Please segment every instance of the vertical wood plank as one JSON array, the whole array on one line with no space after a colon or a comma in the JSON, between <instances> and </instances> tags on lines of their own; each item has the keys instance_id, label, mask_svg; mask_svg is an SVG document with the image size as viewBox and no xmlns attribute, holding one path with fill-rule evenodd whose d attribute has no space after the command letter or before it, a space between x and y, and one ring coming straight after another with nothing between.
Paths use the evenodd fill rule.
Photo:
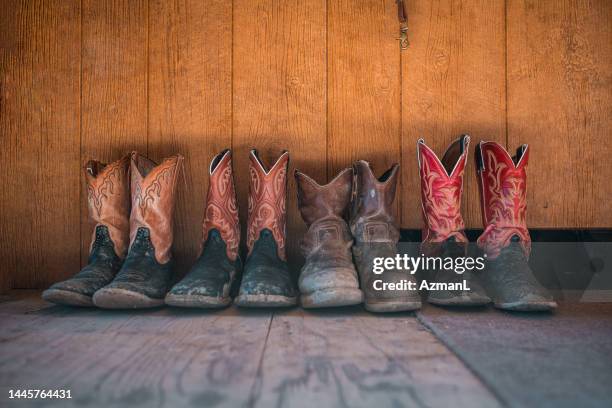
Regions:
<instances>
[{"instance_id":1,"label":"vertical wood plank","mask_svg":"<svg viewBox=\"0 0 612 408\"><path fill-rule=\"evenodd\" d=\"M479 140L495 140L505 145L506 138L505 95L505 2L501 0L464 0L460 1L442 0L429 1L416 0L407 2L410 47L402 53L402 122L403 196L402 219L404 228L419 228L423 225L421 209L420 184L416 154L416 142L422 136L441 158L448 145L462 134L467 133L472 137L468 163L464 176L464 186L462 210L467 227L482 228L479 192L474 164L474 149Z\"/></svg>"},{"instance_id":2,"label":"vertical wood plank","mask_svg":"<svg viewBox=\"0 0 612 408\"><path fill-rule=\"evenodd\" d=\"M3 3L0 17L0 159L3 169L0 173L0 258L2 262L0 281L0 292L12 286L18 288L41 288L68 275L79 266L79 168L80 84L80 6L78 1L11 1Z\"/></svg>"},{"instance_id":3,"label":"vertical wood plank","mask_svg":"<svg viewBox=\"0 0 612 408\"><path fill-rule=\"evenodd\" d=\"M298 243L304 231L304 226L297 208L293 169L298 168L323 183L326 179L325 163L326 151L326 0L257 1L235 0L234 4L233 79L233 139L241 212L246 218L248 183L248 153L251 148L256 147L265 161L269 164L278 157L283 149L289 150L291 154L287 208L288 212L288 253L291 265L295 266Z\"/></svg>"},{"instance_id":4,"label":"vertical wood plank","mask_svg":"<svg viewBox=\"0 0 612 408\"><path fill-rule=\"evenodd\" d=\"M523 143L529 143L531 149L528 176L528 224L532 227L564 227L569 228L612 227L612 208L609 203L612 192L612 167L609 159L612 155L612 112L610 108L612 101L612 4L606 0L581 1L569 0L553 2L519 1L508 1L508 143L511 150Z\"/></svg>"},{"instance_id":5,"label":"vertical wood plank","mask_svg":"<svg viewBox=\"0 0 612 408\"><path fill-rule=\"evenodd\" d=\"M400 61L398 36L399 30L395 1L365 0L360 1L340 0L329 2L328 21L328 147L328 171L330 178L359 159L365 159L372 163L375 173L379 175L394 163L400 162ZM397 209L402 196L398 194L396 200Z\"/></svg>"},{"instance_id":6,"label":"vertical wood plank","mask_svg":"<svg viewBox=\"0 0 612 408\"><path fill-rule=\"evenodd\" d=\"M136 0L127 2L119 0L105 1L83 0L82 67L82 125L81 158L83 163L90 159L94 159L111 162L134 149L147 155L147 0ZM84 182L82 182L81 197L81 244L82 264L87 261L92 230L89 224L86 203L87 197ZM82 181L82 173L78 172L79 176Z\"/></svg>"},{"instance_id":7,"label":"vertical wood plank","mask_svg":"<svg viewBox=\"0 0 612 408\"><path fill-rule=\"evenodd\" d=\"M156 0L151 2L149 26L150 36L149 69L149 154L157 160L178 152L185 156L185 184L181 179L178 188L178 198L175 216L175 238L174 253L178 262L177 270L180 274L192 264L198 254L202 237L201 223L208 182L208 169L212 157L225 148L231 148L231 68L232 34L232 3L225 0L170 2Z\"/></svg>"}]
</instances>

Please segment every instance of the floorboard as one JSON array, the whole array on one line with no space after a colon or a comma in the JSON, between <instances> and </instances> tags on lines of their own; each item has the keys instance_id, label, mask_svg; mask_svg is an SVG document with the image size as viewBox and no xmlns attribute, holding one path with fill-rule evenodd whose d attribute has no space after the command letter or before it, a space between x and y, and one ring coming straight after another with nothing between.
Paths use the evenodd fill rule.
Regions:
<instances>
[{"instance_id":1,"label":"floorboard","mask_svg":"<svg viewBox=\"0 0 612 408\"><path fill-rule=\"evenodd\" d=\"M0 393L8 396L8 389L34 388L55 389L71 389L73 397L69 404L60 400L44 400L46 406L97 406L120 407L129 406L284 407L319 406L358 407L443 406L488 407L497 406L497 400L463 364L410 314L388 317L371 315L358 308L311 312L295 309L284 311L246 310L233 307L217 312L183 310L167 308L149 311L109 311L51 306L38 298L38 293L30 293L0 304ZM15 406L34 406L37 401L13 401Z\"/></svg>"}]
</instances>

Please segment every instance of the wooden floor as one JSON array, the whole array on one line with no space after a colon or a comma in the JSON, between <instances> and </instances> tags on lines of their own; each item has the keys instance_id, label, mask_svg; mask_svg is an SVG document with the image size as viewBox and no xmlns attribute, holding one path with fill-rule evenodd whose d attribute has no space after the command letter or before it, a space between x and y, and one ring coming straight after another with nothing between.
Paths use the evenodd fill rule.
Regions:
<instances>
[{"instance_id":1,"label":"wooden floor","mask_svg":"<svg viewBox=\"0 0 612 408\"><path fill-rule=\"evenodd\" d=\"M0 306L0 406L11 406L66 406L68 401L8 401L8 389L39 388L72 390L71 405L117 407L123 406L282 407L495 407L500 405L491 393L464 365L459 359L417 321L413 314L386 316L373 315L356 308L312 312L296 309L285 311L245 310L232 307L219 312L210 312L165 308L151 311L129 312L76 309L54 306L40 300L37 292L14 292Z\"/></svg>"}]
</instances>

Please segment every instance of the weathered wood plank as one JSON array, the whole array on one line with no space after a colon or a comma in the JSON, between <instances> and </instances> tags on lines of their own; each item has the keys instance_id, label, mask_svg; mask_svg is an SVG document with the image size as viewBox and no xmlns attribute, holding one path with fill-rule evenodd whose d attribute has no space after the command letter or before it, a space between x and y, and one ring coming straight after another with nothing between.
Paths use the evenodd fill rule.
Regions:
<instances>
[{"instance_id":1,"label":"weathered wood plank","mask_svg":"<svg viewBox=\"0 0 612 408\"><path fill-rule=\"evenodd\" d=\"M80 5L78 1L11 1L3 2L0 17L0 159L3 169L0 173L0 257L3 263L0 274L0 293L12 287L25 288L43 287L68 274L79 266L79 176L80 80Z\"/></svg>"},{"instance_id":2,"label":"weathered wood plank","mask_svg":"<svg viewBox=\"0 0 612 408\"><path fill-rule=\"evenodd\" d=\"M175 237L174 253L178 262L177 271L180 275L192 264L198 254L202 237L201 223L208 182L208 168L212 157L223 149L231 147L231 103L232 3L224 0L171 2L157 0L150 3L149 32L149 136L148 141L149 153L155 160L179 152L185 156L185 178L178 185L178 195L175 216Z\"/></svg>"},{"instance_id":3,"label":"weathered wood plank","mask_svg":"<svg viewBox=\"0 0 612 408\"><path fill-rule=\"evenodd\" d=\"M305 229L297 208L293 169L298 168L321 182L326 180L325 160L326 156L326 4L324 0L259 1L235 0L234 5L233 78L233 146L235 151L239 199L243 217L246 217L248 182L248 153L251 148L258 148L265 162L270 163L286 148L291 154L287 208L288 216L288 253L292 266L297 264L298 243Z\"/></svg>"},{"instance_id":4,"label":"weathered wood plank","mask_svg":"<svg viewBox=\"0 0 612 408\"><path fill-rule=\"evenodd\" d=\"M466 133L472 136L469 161L464 176L464 190L462 204L464 219L468 227L482 228L480 201L473 154L475 145L481 140L495 140L505 145L506 140L505 91L505 1L465 0L460 1L440 0L432 1L418 0L407 2L410 47L402 53L402 142L403 184L402 227L407 228L420 228L422 224L420 185L416 155L416 141L422 137L441 158L448 145L462 134Z\"/></svg>"},{"instance_id":5,"label":"weathered wood plank","mask_svg":"<svg viewBox=\"0 0 612 408\"><path fill-rule=\"evenodd\" d=\"M489 407L498 406L497 401L470 371L429 332L424 330L412 315L384 316L368 314L360 309L344 309L313 312L298 310L275 314L264 353L261 384L253 396L254 406L303 407L319 406L356 407L434 406Z\"/></svg>"},{"instance_id":6,"label":"weathered wood plank","mask_svg":"<svg viewBox=\"0 0 612 408\"><path fill-rule=\"evenodd\" d=\"M564 0L555 2L509 1L507 6L508 22L508 143L511 150L524 143L529 143L531 147L528 182L528 224L532 227L576 227L612 227L612 212L608 203L612 193L612 167L609 160L612 155L612 110L612 10L611 3L606 0L582 1Z\"/></svg>"},{"instance_id":7,"label":"weathered wood plank","mask_svg":"<svg viewBox=\"0 0 612 408\"><path fill-rule=\"evenodd\" d=\"M400 57L399 52L397 11L395 1L364 0L360 1L343 0L328 2L328 152L327 167L330 178L357 159L365 159L371 162L378 176L394 163L400 162ZM401 195L397 194L396 209L400 208Z\"/></svg>"},{"instance_id":8,"label":"weathered wood plank","mask_svg":"<svg viewBox=\"0 0 612 408\"><path fill-rule=\"evenodd\" d=\"M82 120L81 159L83 163L90 159L95 159L110 162L133 150L147 154L147 0L138 0L127 2L119 0L105 1L83 0L82 65ZM92 230L88 222L87 207L87 194L85 186L82 181L81 197L81 262L85 263L88 256ZM82 171L78 171L78 176L82 180Z\"/></svg>"},{"instance_id":9,"label":"weathered wood plank","mask_svg":"<svg viewBox=\"0 0 612 408\"><path fill-rule=\"evenodd\" d=\"M26 314L15 313L0 320L0 340L4 346L0 349L0 391L7 395L7 390L21 388L26 384L31 388L72 389L73 400L60 402L62 406L72 405L77 406L87 405L119 407L131 406L135 403L156 406L243 406L247 404L266 339L271 317L269 312L243 311L233 308L218 312L209 312L167 309L136 312L114 312L91 309L73 309L56 306Z\"/></svg>"}]
</instances>

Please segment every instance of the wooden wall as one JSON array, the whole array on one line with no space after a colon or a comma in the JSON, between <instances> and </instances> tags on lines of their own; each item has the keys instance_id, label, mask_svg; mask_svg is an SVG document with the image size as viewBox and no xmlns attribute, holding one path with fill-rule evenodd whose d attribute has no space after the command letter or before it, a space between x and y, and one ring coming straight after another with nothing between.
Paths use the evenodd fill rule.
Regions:
<instances>
[{"instance_id":1,"label":"wooden wall","mask_svg":"<svg viewBox=\"0 0 612 408\"><path fill-rule=\"evenodd\" d=\"M407 0L410 48L400 52L395 0L101 0L5 0L0 18L0 257L1 261L0 289L42 287L73 274L86 259L89 234L80 165L90 157L110 161L133 149L158 159L178 151L186 156L185 179L179 186L175 251L184 270L193 260L199 243L203 200L207 186L206 169L212 156L225 147L233 147L242 214L246 213L247 151L255 145L269 161L285 147L292 152L292 164L323 182L360 157L370 160L379 172L396 161L402 163L401 186L396 209L403 228L421 227L414 143L421 136L441 154L447 144L463 132L473 135L473 146L481 139L496 140L513 149L524 142L532 145L529 184L529 222L532 227L612 227L612 147L611 116L612 2L605 0ZM480 227L480 212L473 165L469 165L463 209L468 227ZM295 187L291 179L289 207L290 245L294 254L304 228L296 208Z\"/></svg>"}]
</instances>

